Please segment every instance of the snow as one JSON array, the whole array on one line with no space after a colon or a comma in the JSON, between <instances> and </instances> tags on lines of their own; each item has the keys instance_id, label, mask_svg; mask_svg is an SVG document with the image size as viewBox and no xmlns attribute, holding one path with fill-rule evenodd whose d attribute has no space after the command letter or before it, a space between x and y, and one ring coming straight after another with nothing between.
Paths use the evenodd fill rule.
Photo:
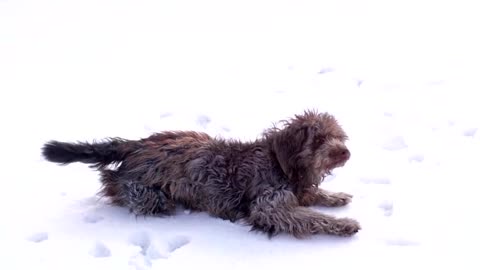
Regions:
<instances>
[{"instance_id":1,"label":"snow","mask_svg":"<svg viewBox=\"0 0 480 270\"><path fill-rule=\"evenodd\" d=\"M94 257L100 258L103 257L107 257L111 256L111 252L110 250L104 243L100 242L96 242L94 246L90 251L90 255L91 255Z\"/></svg>"},{"instance_id":2,"label":"snow","mask_svg":"<svg viewBox=\"0 0 480 270\"><path fill-rule=\"evenodd\" d=\"M48 233L46 232L38 232L33 234L28 237L28 240L36 243L41 242L47 240L48 240Z\"/></svg>"},{"instance_id":3,"label":"snow","mask_svg":"<svg viewBox=\"0 0 480 270\"><path fill-rule=\"evenodd\" d=\"M478 269L477 248L479 242L478 198L480 127L478 99L480 62L478 28L480 21L474 1L382 1L378 0L322 1L150 1L106 0L64 1L0 0L0 110L2 129L0 142L3 186L0 190L0 210L4 217L0 229L0 269L262 269L266 267L395 269L448 267L462 269ZM45 162L40 155L40 147L47 140L91 140L111 136L139 138L159 130L194 129L215 135L246 140L254 138L273 123L309 108L334 113L348 134L352 157L345 167L337 170L323 185L326 189L354 194L352 203L346 207L318 209L326 213L358 219L364 228L353 238L318 236L303 240L285 236L269 239L242 226L194 212L179 211L177 216L166 218L134 218L127 210L111 206L95 196L99 188L98 175L81 163L63 167Z\"/></svg>"}]
</instances>

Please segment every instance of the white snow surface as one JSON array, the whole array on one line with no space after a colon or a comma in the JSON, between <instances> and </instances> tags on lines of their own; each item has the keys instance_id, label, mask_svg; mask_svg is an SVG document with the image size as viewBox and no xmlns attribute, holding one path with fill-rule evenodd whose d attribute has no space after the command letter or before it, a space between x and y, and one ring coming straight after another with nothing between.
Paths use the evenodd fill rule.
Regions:
<instances>
[{"instance_id":1,"label":"white snow surface","mask_svg":"<svg viewBox=\"0 0 480 270\"><path fill-rule=\"evenodd\" d=\"M98 0L66 1L0 0L0 63L1 171L0 208L3 218L0 228L0 269L324 269L404 269L445 267L452 269L478 269L480 152L479 59L479 10L475 1L368 1L364 0L308 1L197 1L189 0L167 1ZM97 173L83 164L60 166L43 161L39 149L46 140L86 141L112 136L138 139L156 131L172 129L192 129L223 137L250 140L277 121L301 113L306 109L327 111L335 115L350 137L351 160L326 180L323 188L354 194L352 203L346 207L317 209L336 216L347 216L359 220L363 229L352 238L317 236L302 240L283 235L270 239L243 226L199 213L183 211L170 218L135 218L125 209L110 206L96 196L100 186Z\"/></svg>"}]
</instances>

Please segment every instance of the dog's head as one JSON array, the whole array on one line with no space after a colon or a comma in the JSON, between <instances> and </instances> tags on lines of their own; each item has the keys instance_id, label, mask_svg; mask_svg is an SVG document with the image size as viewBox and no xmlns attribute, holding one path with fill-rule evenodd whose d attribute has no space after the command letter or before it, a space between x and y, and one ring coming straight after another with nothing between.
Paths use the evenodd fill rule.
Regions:
<instances>
[{"instance_id":1,"label":"dog's head","mask_svg":"<svg viewBox=\"0 0 480 270\"><path fill-rule=\"evenodd\" d=\"M281 128L275 127L267 131L265 134L278 161L283 171L291 180L296 181L305 182L304 185L318 185L323 179L327 175L335 168L343 166L350 159L350 152L345 143L348 137L342 128L334 117L327 113L319 113L315 111L307 111L302 115L298 115L288 120L282 121L283 125Z\"/></svg>"}]
</instances>

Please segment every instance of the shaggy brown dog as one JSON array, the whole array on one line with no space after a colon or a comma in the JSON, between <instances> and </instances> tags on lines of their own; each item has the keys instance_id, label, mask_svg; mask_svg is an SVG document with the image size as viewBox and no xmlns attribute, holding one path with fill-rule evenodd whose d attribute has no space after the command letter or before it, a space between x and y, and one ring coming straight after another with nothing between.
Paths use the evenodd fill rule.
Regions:
<instances>
[{"instance_id":1,"label":"shaggy brown dog","mask_svg":"<svg viewBox=\"0 0 480 270\"><path fill-rule=\"evenodd\" d=\"M274 127L265 131L261 139L250 142L244 142L214 138L204 133L189 131L165 131L140 140L129 140L118 138L110 138L102 142L88 143L84 142L74 143L51 141L42 146L42 154L49 161L64 164L75 162L89 163L101 173L102 195L110 198L113 204L127 207L136 215L169 215L174 213L176 202L192 210L205 211L214 216L232 221L243 220L254 230L266 232L270 236L285 232L299 238L314 234L328 234L342 236L351 236L360 230L359 222L349 218L338 218L320 213L307 207L312 205L335 206L344 206L352 200L350 194L329 192L318 187L324 178L333 169L344 165L351 155L345 144L347 136L333 116L326 113L307 111L303 114L282 122L283 128ZM112 164L117 165L116 169L107 168Z\"/></svg>"}]
</instances>

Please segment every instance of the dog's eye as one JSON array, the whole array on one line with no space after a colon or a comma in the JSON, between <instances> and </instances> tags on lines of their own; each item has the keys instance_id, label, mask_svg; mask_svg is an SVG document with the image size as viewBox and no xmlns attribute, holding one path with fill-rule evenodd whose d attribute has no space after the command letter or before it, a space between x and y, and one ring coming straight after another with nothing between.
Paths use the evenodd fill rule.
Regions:
<instances>
[{"instance_id":1,"label":"dog's eye","mask_svg":"<svg viewBox=\"0 0 480 270\"><path fill-rule=\"evenodd\" d=\"M321 137L317 137L315 140L315 144L317 145L321 145L325 142L325 138L323 136Z\"/></svg>"}]
</instances>

